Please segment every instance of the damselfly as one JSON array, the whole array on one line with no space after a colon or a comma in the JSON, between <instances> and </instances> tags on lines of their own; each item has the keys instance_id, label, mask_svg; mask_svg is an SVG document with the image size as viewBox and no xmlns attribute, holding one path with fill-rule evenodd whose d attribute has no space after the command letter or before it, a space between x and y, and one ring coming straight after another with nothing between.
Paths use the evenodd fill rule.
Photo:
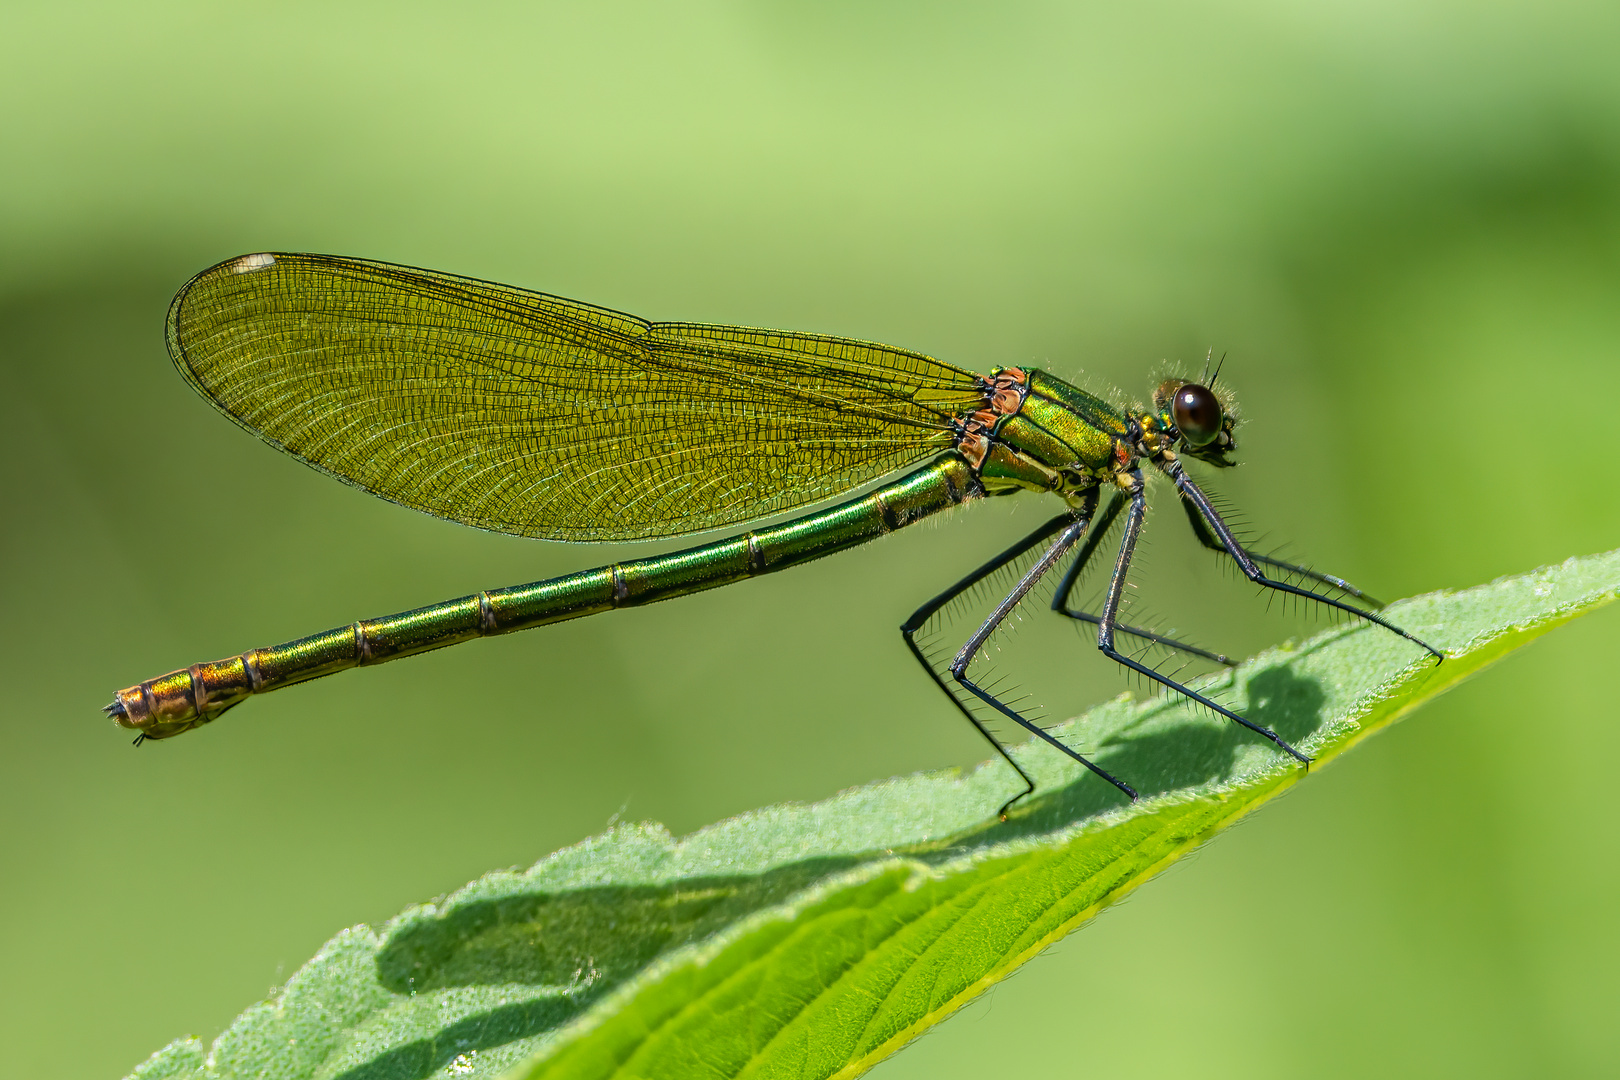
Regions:
<instances>
[{"instance_id":1,"label":"damselfly","mask_svg":"<svg viewBox=\"0 0 1620 1080\"><path fill-rule=\"evenodd\" d=\"M979 375L903 349L827 336L720 325L651 322L587 304L482 281L370 261L310 254L250 254L201 272L177 294L168 313L168 349L183 376L232 420L284 452L376 495L436 516L514 535L572 541L624 541L679 536L757 520L843 495L910 466L911 471L828 508L696 547L448 601L172 672L121 691L106 711L141 740L168 738L210 722L250 695L456 643L699 591L787 568L873 539L975 498L1029 491L1056 496L1064 510L916 611L900 632L922 667L1025 782L1001 812L1035 789L1031 778L969 706L974 702L1030 731L1134 799L1135 791L972 678L974 657L1038 582L1072 556L1051 607L1094 626L1104 655L1268 739L1303 764L1310 759L1274 733L1117 649L1121 635L1228 662L1181 642L1119 623L1123 589L1146 515L1143 463L1168 477L1200 544L1230 557L1255 584L1322 603L1397 633L1439 657L1441 653L1366 608L1378 605L1344 580L1246 551L1182 463L1185 456L1220 468L1234 464L1234 411L1224 390L1179 378L1161 381L1148 408L1123 408L1033 368L1004 367ZM928 661L915 636L928 620L967 589L1044 544L1044 549L943 670ZM1099 611L1081 611L1069 602L1076 577L1122 512L1125 524ZM1298 582L1309 582L1366 604L1360 607Z\"/></svg>"}]
</instances>

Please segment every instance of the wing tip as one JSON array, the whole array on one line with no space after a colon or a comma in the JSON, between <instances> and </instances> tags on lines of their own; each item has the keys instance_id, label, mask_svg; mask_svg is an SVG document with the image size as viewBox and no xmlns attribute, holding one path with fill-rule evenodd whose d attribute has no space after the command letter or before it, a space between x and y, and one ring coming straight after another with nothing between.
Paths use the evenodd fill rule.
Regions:
<instances>
[{"instance_id":1,"label":"wing tip","mask_svg":"<svg viewBox=\"0 0 1620 1080\"><path fill-rule=\"evenodd\" d=\"M228 272L237 274L248 273L268 268L276 264L276 256L270 253L262 252L240 256L225 263L223 268Z\"/></svg>"}]
</instances>

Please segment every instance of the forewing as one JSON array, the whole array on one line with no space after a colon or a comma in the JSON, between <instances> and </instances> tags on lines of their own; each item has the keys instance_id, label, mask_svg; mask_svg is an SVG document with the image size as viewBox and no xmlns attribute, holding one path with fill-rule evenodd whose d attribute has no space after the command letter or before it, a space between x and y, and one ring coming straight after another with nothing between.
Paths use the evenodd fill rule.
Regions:
<instances>
[{"instance_id":1,"label":"forewing","mask_svg":"<svg viewBox=\"0 0 1620 1080\"><path fill-rule=\"evenodd\" d=\"M982 400L976 376L916 353L838 338L702 324L657 324L574 301L461 277L386 264L321 255L265 254L232 259L197 276L176 297L169 315L169 351L189 381L243 427L317 468L397 503L478 527L522 535L574 540L631 539L693 532L760 517L834 496L950 445L950 420Z\"/></svg>"}]
</instances>

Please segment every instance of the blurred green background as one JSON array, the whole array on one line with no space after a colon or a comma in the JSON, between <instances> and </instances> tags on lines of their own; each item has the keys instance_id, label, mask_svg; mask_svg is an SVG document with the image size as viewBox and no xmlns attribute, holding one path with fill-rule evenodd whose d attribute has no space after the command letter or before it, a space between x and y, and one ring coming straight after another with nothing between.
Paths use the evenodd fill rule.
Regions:
<instances>
[{"instance_id":1,"label":"blurred green background","mask_svg":"<svg viewBox=\"0 0 1620 1080\"><path fill-rule=\"evenodd\" d=\"M114 1078L181 1033L208 1037L299 967L330 934L599 832L616 813L685 831L747 808L985 755L905 654L894 627L930 593L1052 510L1020 498L983 506L777 578L350 674L247 705L204 733L135 752L98 712L114 689L187 663L452 596L593 565L624 550L524 542L433 521L340 486L244 435L184 387L161 342L167 299L191 272L261 248L349 253L502 280L655 317L817 330L916 347L968 368L1029 363L1137 398L1163 358L1193 364L1213 345L1244 405L1243 467L1219 483L1264 535L1386 597L1461 585L1620 545L1620 485L1610 459L1620 365L1620 16L1612 3L1062 3L54 4L10 2L0 20L0 543L0 670L7 699L0 770L0 1055L10 1076ZM1619 1058L1614 666L1620 618L1608 611L1561 632L1378 739L1036 962L873 1075L1599 1076ZM1171 511L1150 526L1156 600L1205 643L1243 652L1313 629L1217 570ZM1126 688L1080 640L1047 713L1057 718Z\"/></svg>"}]
</instances>

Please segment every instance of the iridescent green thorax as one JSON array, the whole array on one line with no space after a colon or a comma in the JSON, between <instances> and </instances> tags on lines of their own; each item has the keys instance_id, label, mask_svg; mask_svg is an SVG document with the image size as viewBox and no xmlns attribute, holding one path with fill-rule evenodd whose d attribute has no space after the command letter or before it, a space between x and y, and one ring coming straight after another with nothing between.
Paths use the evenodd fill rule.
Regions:
<instances>
[{"instance_id":1,"label":"iridescent green thorax","mask_svg":"<svg viewBox=\"0 0 1620 1080\"><path fill-rule=\"evenodd\" d=\"M1134 460L1133 432L1141 426L1123 409L1042 371L1011 368L996 370L986 382L986 407L964 419L959 449L977 469L988 494L1002 494L1022 489L1057 493L1069 499L1112 479Z\"/></svg>"}]
</instances>

